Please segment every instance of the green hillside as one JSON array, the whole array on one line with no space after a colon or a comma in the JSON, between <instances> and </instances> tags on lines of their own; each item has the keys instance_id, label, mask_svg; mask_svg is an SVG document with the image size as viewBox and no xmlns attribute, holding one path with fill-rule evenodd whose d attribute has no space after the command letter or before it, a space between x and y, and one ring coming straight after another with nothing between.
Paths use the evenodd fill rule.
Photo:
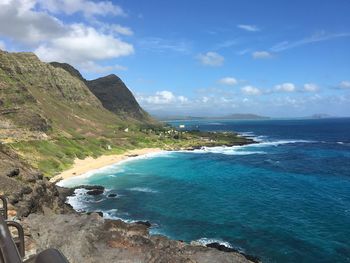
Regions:
<instances>
[{"instance_id":1,"label":"green hillside","mask_svg":"<svg viewBox=\"0 0 350 263\"><path fill-rule=\"evenodd\" d=\"M75 158L83 158L87 156L98 156L104 154L120 153L128 149L148 147L159 147L167 149L205 145L226 144L245 140L234 135L219 136L215 134L206 134L204 140L202 135L194 132L178 132L169 127L164 126L151 118L139 105L132 94L121 80L117 76L112 75L91 81L86 81L77 70L67 64L56 63L50 64L42 62L32 53L11 53L0 51L0 142L13 149L27 162L34 167L42 171L46 176L51 176L71 166Z\"/></svg>"}]
</instances>

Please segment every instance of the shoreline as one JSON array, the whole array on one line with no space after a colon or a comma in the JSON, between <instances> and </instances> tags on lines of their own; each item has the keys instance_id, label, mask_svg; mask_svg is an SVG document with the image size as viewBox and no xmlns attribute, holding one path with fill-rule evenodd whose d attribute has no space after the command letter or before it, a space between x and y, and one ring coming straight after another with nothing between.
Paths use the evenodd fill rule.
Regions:
<instances>
[{"instance_id":1,"label":"shoreline","mask_svg":"<svg viewBox=\"0 0 350 263\"><path fill-rule=\"evenodd\" d=\"M102 168L106 166L117 164L121 162L135 157L163 151L162 149L158 148L143 148L139 149L129 150L124 153L120 154L108 155L103 155L96 158L88 157L84 159L80 159L76 158L74 161L73 165L70 169L66 170L55 176L50 179L50 182L55 183L59 182L59 181L75 177L81 176L86 173L94 170Z\"/></svg>"},{"instance_id":2,"label":"shoreline","mask_svg":"<svg viewBox=\"0 0 350 263\"><path fill-rule=\"evenodd\" d=\"M120 163L121 162L133 158L149 154L158 153L164 151L181 151L185 150L187 151L191 151L205 147L215 147L219 145L206 145L204 144L200 146L193 146L182 148L160 149L162 148L145 148L129 150L121 154L106 155L102 155L96 158L90 156L84 159L80 159L76 158L71 168L67 169L56 175L52 177L49 181L55 184L63 180L81 176L91 171L99 169L108 166ZM240 143L228 144L224 145L220 144L220 146L225 146L229 147L236 146L242 146L254 143L260 143L253 140L246 139L249 141Z\"/></svg>"}]
</instances>

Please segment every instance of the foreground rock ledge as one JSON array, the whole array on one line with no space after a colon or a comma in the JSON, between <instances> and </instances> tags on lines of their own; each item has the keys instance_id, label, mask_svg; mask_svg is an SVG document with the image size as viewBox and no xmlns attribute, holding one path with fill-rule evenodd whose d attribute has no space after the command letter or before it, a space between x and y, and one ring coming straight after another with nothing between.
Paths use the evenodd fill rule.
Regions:
<instances>
[{"instance_id":1,"label":"foreground rock ledge","mask_svg":"<svg viewBox=\"0 0 350 263\"><path fill-rule=\"evenodd\" d=\"M56 214L46 210L45 214L32 214L23 221L37 247L41 249L52 247L58 248L64 253L71 263L120 262L197 262L210 263L214 262L231 263L235 262L242 263L251 262L242 255L237 253L231 253L223 252L213 248L208 248L201 246L194 246L178 241L171 240L163 236L155 235L150 236L148 230L147 226L140 224L129 224L119 220L110 220L104 219L97 214L85 215L81 215L76 213L66 214Z\"/></svg>"}]
</instances>

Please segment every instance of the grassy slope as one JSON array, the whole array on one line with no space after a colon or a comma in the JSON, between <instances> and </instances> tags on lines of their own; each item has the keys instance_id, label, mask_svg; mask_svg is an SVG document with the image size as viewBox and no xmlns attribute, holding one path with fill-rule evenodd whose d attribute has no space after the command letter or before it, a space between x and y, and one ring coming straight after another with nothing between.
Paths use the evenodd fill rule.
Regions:
<instances>
[{"instance_id":1,"label":"grassy slope","mask_svg":"<svg viewBox=\"0 0 350 263\"><path fill-rule=\"evenodd\" d=\"M34 55L30 53L8 53L0 51L0 122L10 122L21 135L13 138L6 138L9 146L13 148L21 157L49 177L71 166L75 158L84 158L88 156L96 157L103 154L110 154L121 153L128 149L148 147L159 147L164 149L185 148L193 146L231 144L235 142L245 140L232 135L214 134L185 133L180 135L176 132L170 132L171 128L162 127L153 123L144 123L132 118L123 119L102 107L101 103L90 91L83 81L73 76L62 68L57 68L42 62ZM1 114L1 110L8 110L17 109L12 114ZM128 128L128 132L123 131Z\"/></svg>"},{"instance_id":2,"label":"grassy slope","mask_svg":"<svg viewBox=\"0 0 350 263\"><path fill-rule=\"evenodd\" d=\"M20 142L11 144L11 146L25 158L32 165L42 171L46 176L50 177L70 167L73 163L75 158L83 159L88 156L97 157L101 155L119 154L124 152L129 149L155 147L169 150L205 146L228 145L246 143L246 139L238 137L234 134L208 133L191 132L164 136L164 131L151 132L142 132L136 131L127 133L123 140L117 142L112 138L100 137L102 138L85 137L75 138L59 137L53 140L42 141L44 140Z\"/></svg>"}]
</instances>

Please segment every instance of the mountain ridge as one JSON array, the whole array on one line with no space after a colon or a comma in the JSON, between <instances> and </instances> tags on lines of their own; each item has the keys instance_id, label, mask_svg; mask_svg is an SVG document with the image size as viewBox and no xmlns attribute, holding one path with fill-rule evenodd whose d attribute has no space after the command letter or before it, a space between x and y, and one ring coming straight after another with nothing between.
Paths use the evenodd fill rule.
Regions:
<instances>
[{"instance_id":1,"label":"mountain ridge","mask_svg":"<svg viewBox=\"0 0 350 263\"><path fill-rule=\"evenodd\" d=\"M73 76L78 78L85 83L90 90L101 102L104 107L108 110L118 115L123 118L132 116L131 117L141 121L154 122L154 121L147 112L142 109L131 92L120 78L114 74L110 74L93 80L87 80L83 77L79 71L72 66L66 63L54 62L50 62L50 66L51 65L57 68L61 68L67 71Z\"/></svg>"}]
</instances>

